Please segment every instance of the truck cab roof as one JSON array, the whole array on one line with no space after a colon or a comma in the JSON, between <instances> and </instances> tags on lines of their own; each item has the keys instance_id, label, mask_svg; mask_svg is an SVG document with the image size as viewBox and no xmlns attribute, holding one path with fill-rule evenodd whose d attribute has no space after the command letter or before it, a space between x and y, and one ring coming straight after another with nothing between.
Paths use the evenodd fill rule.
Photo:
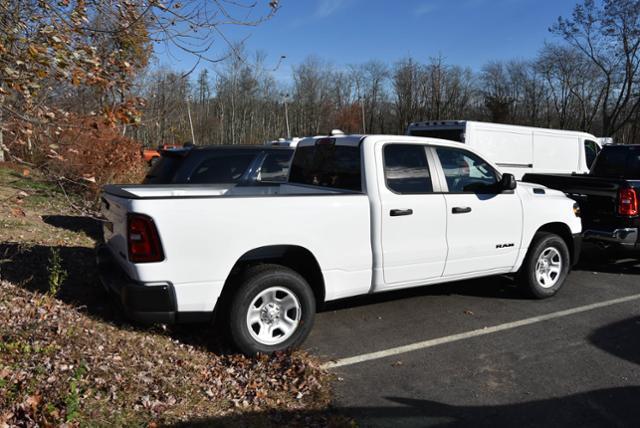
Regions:
<instances>
[{"instance_id":1,"label":"truck cab roof","mask_svg":"<svg viewBox=\"0 0 640 428\"><path fill-rule=\"evenodd\" d=\"M401 143L413 143L434 145L448 147L463 148L474 152L476 151L467 146L463 146L459 143L454 141L439 138L403 135L377 134L348 134L350 135L328 136L322 136L308 137L303 139L298 143L298 147L312 146L324 143L329 144L333 144L341 146L357 146L361 144L374 144L379 141L385 141Z\"/></svg>"}]
</instances>

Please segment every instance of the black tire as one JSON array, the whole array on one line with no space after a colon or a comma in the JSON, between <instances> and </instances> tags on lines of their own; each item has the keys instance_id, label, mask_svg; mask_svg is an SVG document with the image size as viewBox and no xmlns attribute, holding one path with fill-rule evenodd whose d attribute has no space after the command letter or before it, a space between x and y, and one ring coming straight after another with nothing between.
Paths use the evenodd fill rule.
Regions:
<instances>
[{"instance_id":1,"label":"black tire","mask_svg":"<svg viewBox=\"0 0 640 428\"><path fill-rule=\"evenodd\" d=\"M160 157L153 157L149 162L149 166L152 167L156 165L160 160Z\"/></svg>"},{"instance_id":2,"label":"black tire","mask_svg":"<svg viewBox=\"0 0 640 428\"><path fill-rule=\"evenodd\" d=\"M310 332L314 322L316 306L314 293L305 279L295 271L280 265L267 264L252 267L242 274L236 283L238 286L230 300L228 323L230 338L233 344L240 352L250 356L258 353L267 354L297 347L302 344ZM297 326L286 340L276 344L266 344L256 340L249 330L247 316L250 306L255 298L262 292L277 287L287 290L297 298L300 308L299 320Z\"/></svg>"},{"instance_id":3,"label":"black tire","mask_svg":"<svg viewBox=\"0 0 640 428\"><path fill-rule=\"evenodd\" d=\"M566 243L561 237L552 233L542 232L537 232L534 238L518 275L518 279L523 290L531 297L539 299L547 298L556 294L564 284L570 269L571 260L569 251ZM536 270L540 256L550 248L556 250L561 260L560 272L557 275L557 279L552 286L543 284L538 278Z\"/></svg>"}]
</instances>

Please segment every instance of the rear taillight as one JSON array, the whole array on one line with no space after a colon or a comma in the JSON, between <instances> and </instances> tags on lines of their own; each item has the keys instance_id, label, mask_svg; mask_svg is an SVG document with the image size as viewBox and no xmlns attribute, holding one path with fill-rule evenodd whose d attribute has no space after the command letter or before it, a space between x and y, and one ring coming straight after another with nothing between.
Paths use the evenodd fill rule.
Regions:
<instances>
[{"instance_id":1,"label":"rear taillight","mask_svg":"<svg viewBox=\"0 0 640 428\"><path fill-rule=\"evenodd\" d=\"M127 232L129 260L134 263L141 263L158 262L164 260L164 256L158 233L154 223L150 217L140 214L129 214L128 219Z\"/></svg>"},{"instance_id":2,"label":"rear taillight","mask_svg":"<svg viewBox=\"0 0 640 428\"><path fill-rule=\"evenodd\" d=\"M618 214L625 216L634 216L638 215L638 196L636 190L632 188L624 188L620 189L618 197L619 197Z\"/></svg>"}]
</instances>

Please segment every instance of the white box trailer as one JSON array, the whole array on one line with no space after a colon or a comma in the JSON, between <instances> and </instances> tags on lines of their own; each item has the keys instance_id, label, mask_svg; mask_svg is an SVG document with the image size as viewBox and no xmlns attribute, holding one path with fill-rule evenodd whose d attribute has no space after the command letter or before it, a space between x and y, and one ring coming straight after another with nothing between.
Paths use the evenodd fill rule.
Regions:
<instances>
[{"instance_id":1,"label":"white box trailer","mask_svg":"<svg viewBox=\"0 0 640 428\"><path fill-rule=\"evenodd\" d=\"M409 124L407 135L446 139L466 144L481 152L500 167L503 172L513 173L519 180L525 173L587 173L591 164L602 147L595 136L582 132L469 121L428 121Z\"/></svg>"}]
</instances>

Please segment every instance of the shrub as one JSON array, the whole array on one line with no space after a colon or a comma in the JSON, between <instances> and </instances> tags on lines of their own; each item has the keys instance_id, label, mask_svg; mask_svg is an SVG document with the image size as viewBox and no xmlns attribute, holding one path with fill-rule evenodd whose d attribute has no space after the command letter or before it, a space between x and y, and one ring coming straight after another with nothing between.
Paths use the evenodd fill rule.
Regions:
<instances>
[{"instance_id":1,"label":"shrub","mask_svg":"<svg viewBox=\"0 0 640 428\"><path fill-rule=\"evenodd\" d=\"M49 274L48 282L49 284L49 288L48 293L52 296L56 296L65 280L67 279L68 275L67 271L63 268L62 264L62 260L60 253L58 249L52 247L48 265L47 270Z\"/></svg>"},{"instance_id":2,"label":"shrub","mask_svg":"<svg viewBox=\"0 0 640 428\"><path fill-rule=\"evenodd\" d=\"M134 140L123 136L120 128L105 124L101 117L94 116L82 117L69 115L64 119L60 120L55 128L50 126L34 129L32 133L26 136L17 132L10 131L5 134L12 154L34 164L51 178L94 200L105 183L131 183L140 182L144 176L147 167L141 157L141 145Z\"/></svg>"}]
</instances>

